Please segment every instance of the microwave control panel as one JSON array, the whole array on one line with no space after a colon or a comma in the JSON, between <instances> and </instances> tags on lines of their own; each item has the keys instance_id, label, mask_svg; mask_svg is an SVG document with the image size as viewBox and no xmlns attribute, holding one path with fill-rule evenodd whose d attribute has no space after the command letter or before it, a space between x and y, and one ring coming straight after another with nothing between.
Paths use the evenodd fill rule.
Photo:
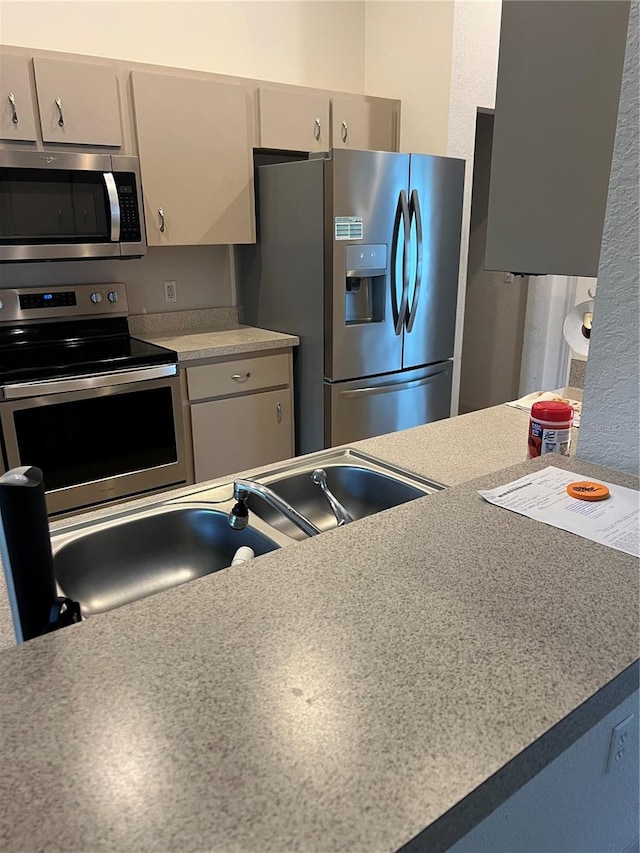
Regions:
<instances>
[{"instance_id":1,"label":"microwave control panel","mask_svg":"<svg viewBox=\"0 0 640 853\"><path fill-rule=\"evenodd\" d=\"M141 231L140 212L138 208L138 200L136 184L136 177L134 173L116 173L114 175L120 207L120 240L124 242L139 242L141 238Z\"/></svg>"}]
</instances>

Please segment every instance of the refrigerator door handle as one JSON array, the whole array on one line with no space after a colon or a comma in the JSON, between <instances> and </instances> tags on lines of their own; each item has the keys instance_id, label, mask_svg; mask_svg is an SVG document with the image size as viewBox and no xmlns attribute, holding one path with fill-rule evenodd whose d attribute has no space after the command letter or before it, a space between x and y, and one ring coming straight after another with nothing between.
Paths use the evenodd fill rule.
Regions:
<instances>
[{"instance_id":1,"label":"refrigerator door handle","mask_svg":"<svg viewBox=\"0 0 640 853\"><path fill-rule=\"evenodd\" d=\"M422 277L423 253L423 231L419 197L417 190L413 189L411 192L409 209L410 213L410 221L415 215L417 246L417 252L416 267L412 305L408 310L408 315L406 325L407 333L411 333L415 322L418 307Z\"/></svg>"},{"instance_id":2,"label":"refrigerator door handle","mask_svg":"<svg viewBox=\"0 0 640 853\"><path fill-rule=\"evenodd\" d=\"M395 334L399 336L402 332L408 305L410 249L410 215L406 192L403 188L399 195L392 240L391 267L391 303ZM397 277L396 273L400 226L401 222L403 226L404 236L402 265L403 271L403 282L401 302L398 307L397 292Z\"/></svg>"},{"instance_id":3,"label":"refrigerator door handle","mask_svg":"<svg viewBox=\"0 0 640 853\"><path fill-rule=\"evenodd\" d=\"M359 398L392 392L400 390L411 389L424 386L433 382L448 373L448 370L443 370L426 377L406 382L397 382L378 386L342 391L338 395L342 398Z\"/></svg>"}]
</instances>

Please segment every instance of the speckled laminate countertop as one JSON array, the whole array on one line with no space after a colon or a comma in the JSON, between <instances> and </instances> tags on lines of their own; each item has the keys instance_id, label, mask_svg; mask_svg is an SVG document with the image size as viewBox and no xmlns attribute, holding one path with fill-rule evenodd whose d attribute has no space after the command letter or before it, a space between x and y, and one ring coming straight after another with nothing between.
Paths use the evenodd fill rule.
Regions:
<instances>
[{"instance_id":1,"label":"speckled laminate countertop","mask_svg":"<svg viewBox=\"0 0 640 853\"><path fill-rule=\"evenodd\" d=\"M200 330L175 332L164 334L138 334L137 336L147 341L176 351L180 362L249 353L255 353L299 345L299 337L252 327L238 325L230 328L207 331Z\"/></svg>"},{"instance_id":2,"label":"speckled laminate countertop","mask_svg":"<svg viewBox=\"0 0 640 853\"><path fill-rule=\"evenodd\" d=\"M2 755L9 756L0 775L0 850L157 851L392 851L419 835L428 851L444 850L637 688L638 562L626 555L483 503L475 489L497 486L548 462L539 460L494 473L268 555L248 566L231 568L0 654ZM576 460L553 460L579 473L637 487L637 479Z\"/></svg>"}]
</instances>

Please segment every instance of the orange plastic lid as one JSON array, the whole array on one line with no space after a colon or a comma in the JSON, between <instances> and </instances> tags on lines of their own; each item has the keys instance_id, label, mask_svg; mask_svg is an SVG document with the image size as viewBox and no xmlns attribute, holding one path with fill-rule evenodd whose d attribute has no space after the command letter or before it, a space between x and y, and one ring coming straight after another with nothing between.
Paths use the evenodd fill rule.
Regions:
<instances>
[{"instance_id":1,"label":"orange plastic lid","mask_svg":"<svg viewBox=\"0 0 640 853\"><path fill-rule=\"evenodd\" d=\"M577 481L569 484L566 488L567 494L574 498L587 501L599 501L608 498L610 494L608 487L600 483L589 481Z\"/></svg>"}]
</instances>

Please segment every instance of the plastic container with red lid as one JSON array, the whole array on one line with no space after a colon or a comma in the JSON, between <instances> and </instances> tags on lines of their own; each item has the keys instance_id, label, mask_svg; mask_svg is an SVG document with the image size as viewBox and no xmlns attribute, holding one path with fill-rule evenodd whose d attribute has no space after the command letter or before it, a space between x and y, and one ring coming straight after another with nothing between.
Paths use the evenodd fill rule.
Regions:
<instances>
[{"instance_id":1,"label":"plastic container with red lid","mask_svg":"<svg viewBox=\"0 0 640 853\"><path fill-rule=\"evenodd\" d=\"M529 425L528 444L528 458L534 458L551 453L569 456L574 412L572 407L569 403L562 401L540 401L532 405Z\"/></svg>"}]
</instances>

